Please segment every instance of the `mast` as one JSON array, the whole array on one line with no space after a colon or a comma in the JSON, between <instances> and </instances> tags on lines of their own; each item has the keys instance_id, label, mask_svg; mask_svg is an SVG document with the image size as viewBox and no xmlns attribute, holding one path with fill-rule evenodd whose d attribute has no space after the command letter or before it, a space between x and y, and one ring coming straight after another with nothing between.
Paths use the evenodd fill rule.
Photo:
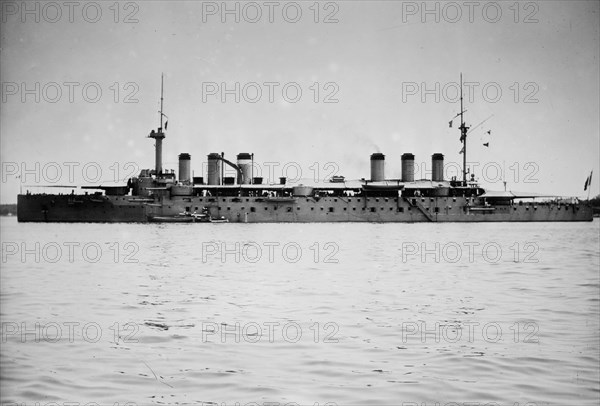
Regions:
<instances>
[{"instance_id":1,"label":"mast","mask_svg":"<svg viewBox=\"0 0 600 406\"><path fill-rule=\"evenodd\" d=\"M164 75L165 74L161 73L161 85L160 112L159 111L160 117L160 123L159 130L162 130L163 126L163 97L164 79Z\"/></svg>"},{"instance_id":2,"label":"mast","mask_svg":"<svg viewBox=\"0 0 600 406\"><path fill-rule=\"evenodd\" d=\"M459 128L461 132L461 137L460 139L463 144L462 152L463 154L463 178L464 186L468 185L467 184L467 168L466 164L467 160L467 134L469 127L465 125L464 121L463 112L464 114L463 105L463 99L462 72L460 75L460 115L461 123Z\"/></svg>"},{"instance_id":3,"label":"mast","mask_svg":"<svg viewBox=\"0 0 600 406\"><path fill-rule=\"evenodd\" d=\"M159 113L160 117L160 125L157 131L152 130L148 137L155 139L155 174L158 178L162 173L162 142L165 137L163 130L163 96L164 74L161 74L161 88L160 109Z\"/></svg>"}]
</instances>

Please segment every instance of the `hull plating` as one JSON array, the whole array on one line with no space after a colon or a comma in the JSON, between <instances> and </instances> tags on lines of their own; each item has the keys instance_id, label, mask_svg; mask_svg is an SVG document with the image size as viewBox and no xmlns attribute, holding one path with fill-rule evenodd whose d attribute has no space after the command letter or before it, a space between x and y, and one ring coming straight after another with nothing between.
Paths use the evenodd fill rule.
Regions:
<instances>
[{"instance_id":1,"label":"hull plating","mask_svg":"<svg viewBox=\"0 0 600 406\"><path fill-rule=\"evenodd\" d=\"M177 197L152 203L135 201L131 196L106 196L101 198L85 195L18 195L18 221L23 222L147 222L150 216L175 216L184 211L199 212L204 206L215 219L222 216L230 222L254 223L297 222L397 222L401 223L420 222L514 222L573 221L592 221L592 207L583 204L531 203L491 206L484 206L478 199L458 198L421 198L415 199L372 197L328 197L317 199L309 197L299 197L291 201L274 202L254 197L233 198L229 197Z\"/></svg>"}]
</instances>

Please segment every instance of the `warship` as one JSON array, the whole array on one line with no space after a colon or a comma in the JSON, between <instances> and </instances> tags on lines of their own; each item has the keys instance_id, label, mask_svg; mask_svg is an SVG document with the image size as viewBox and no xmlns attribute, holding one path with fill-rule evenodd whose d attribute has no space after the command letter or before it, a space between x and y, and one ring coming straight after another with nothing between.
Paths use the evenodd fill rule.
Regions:
<instances>
[{"instance_id":1,"label":"warship","mask_svg":"<svg viewBox=\"0 0 600 406\"><path fill-rule=\"evenodd\" d=\"M347 180L342 176L334 176L329 181L313 185L288 183L284 177L276 184L263 184L263 178L254 176L254 153L238 153L236 163L226 160L223 153L208 153L206 178L191 175L191 154L180 153L178 163L178 178L173 170L163 170L162 157L162 143L166 136L163 124L163 82L161 77L160 120L157 130L152 130L148 136L155 141L155 165L153 169L143 169L137 177L130 178L126 185L110 186L81 186L92 192L65 194L27 193L18 195L17 214L18 222L177 222L190 223L347 222L521 222L556 221L593 221L592 207L584 202L552 196L486 190L479 185L472 173L469 177L467 165L467 139L470 128L464 121L461 74L460 112L455 118L460 117L460 138L463 159L462 178L444 179L444 154L434 153L431 158L432 168L432 179L415 179L415 155L405 152L401 157L401 178L388 180L385 175L385 155L379 152L370 155L370 179ZM225 164L234 169L237 176L224 177Z\"/></svg>"}]
</instances>

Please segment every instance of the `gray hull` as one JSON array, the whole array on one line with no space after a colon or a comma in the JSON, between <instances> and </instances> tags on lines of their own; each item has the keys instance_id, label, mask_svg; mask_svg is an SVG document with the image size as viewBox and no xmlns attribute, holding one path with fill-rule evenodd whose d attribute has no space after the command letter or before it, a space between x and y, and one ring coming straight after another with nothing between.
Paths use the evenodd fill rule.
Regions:
<instances>
[{"instance_id":1,"label":"gray hull","mask_svg":"<svg viewBox=\"0 0 600 406\"><path fill-rule=\"evenodd\" d=\"M199 211L204 207L208 208L211 216L216 218L222 216L230 222L255 223L300 222L304 223L321 222L477 222L513 222L576 221L593 221L592 208L586 204L528 203L507 205L485 206L479 200L460 197L417 198L351 197L325 197L321 198L301 197L279 201L253 197L175 197L152 202L130 196L105 196L101 198L85 195L41 195L18 195L18 221L23 222L147 222L150 216L175 216L184 211Z\"/></svg>"},{"instance_id":2,"label":"gray hull","mask_svg":"<svg viewBox=\"0 0 600 406\"><path fill-rule=\"evenodd\" d=\"M145 205L136 202L130 202L131 197L127 196L121 197L108 197L98 198L86 195L18 195L17 216L19 222L143 222L147 221Z\"/></svg>"}]
</instances>

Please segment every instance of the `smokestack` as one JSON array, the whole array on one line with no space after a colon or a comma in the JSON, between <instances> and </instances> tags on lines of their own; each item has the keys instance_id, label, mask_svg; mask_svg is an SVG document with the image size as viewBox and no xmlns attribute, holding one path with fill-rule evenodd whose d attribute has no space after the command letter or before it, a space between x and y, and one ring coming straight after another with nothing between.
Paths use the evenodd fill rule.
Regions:
<instances>
[{"instance_id":1,"label":"smokestack","mask_svg":"<svg viewBox=\"0 0 600 406\"><path fill-rule=\"evenodd\" d=\"M207 185L221 185L221 159L220 161L221 155L218 153L210 153L208 156Z\"/></svg>"},{"instance_id":2,"label":"smokestack","mask_svg":"<svg viewBox=\"0 0 600 406\"><path fill-rule=\"evenodd\" d=\"M252 157L250 153L239 153L237 156L237 164L241 171L241 177L239 173L238 174L237 184L252 184Z\"/></svg>"},{"instance_id":3,"label":"smokestack","mask_svg":"<svg viewBox=\"0 0 600 406\"><path fill-rule=\"evenodd\" d=\"M373 153L370 158L371 168L371 181L381 181L385 180L384 170L385 162L385 158L384 154L380 153Z\"/></svg>"},{"instance_id":4,"label":"smokestack","mask_svg":"<svg viewBox=\"0 0 600 406\"><path fill-rule=\"evenodd\" d=\"M179 182L185 183L189 183L191 180L191 155L188 153L181 153L179 156Z\"/></svg>"},{"instance_id":5,"label":"smokestack","mask_svg":"<svg viewBox=\"0 0 600 406\"><path fill-rule=\"evenodd\" d=\"M432 181L443 181L444 175L443 177L444 165L444 155L440 153L434 153L432 156Z\"/></svg>"},{"instance_id":6,"label":"smokestack","mask_svg":"<svg viewBox=\"0 0 600 406\"><path fill-rule=\"evenodd\" d=\"M401 158L402 164L402 169L401 180L404 182L414 182L414 155L411 153L404 153Z\"/></svg>"}]
</instances>

